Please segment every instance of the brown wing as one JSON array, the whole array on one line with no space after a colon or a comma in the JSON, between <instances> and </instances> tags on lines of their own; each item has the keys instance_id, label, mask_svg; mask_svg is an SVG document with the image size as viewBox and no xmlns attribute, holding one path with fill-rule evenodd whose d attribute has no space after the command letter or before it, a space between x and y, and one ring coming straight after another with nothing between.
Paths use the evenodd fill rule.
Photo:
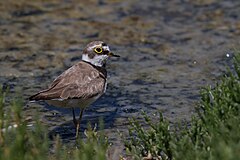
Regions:
<instances>
[{"instance_id":1,"label":"brown wing","mask_svg":"<svg viewBox=\"0 0 240 160\"><path fill-rule=\"evenodd\" d=\"M31 100L40 100L61 99L67 99L80 98L87 99L95 96L104 91L106 79L106 73L105 69L101 68L97 68L85 62L81 61L64 72L58 77L56 78L48 89L41 91L38 93L34 95L29 98Z\"/></svg>"}]
</instances>

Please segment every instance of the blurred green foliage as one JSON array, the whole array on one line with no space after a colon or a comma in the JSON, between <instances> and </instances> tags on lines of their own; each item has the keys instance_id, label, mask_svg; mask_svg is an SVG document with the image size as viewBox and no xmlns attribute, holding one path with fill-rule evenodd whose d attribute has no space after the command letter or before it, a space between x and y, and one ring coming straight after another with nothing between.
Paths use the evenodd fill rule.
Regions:
<instances>
[{"instance_id":1,"label":"blurred green foliage","mask_svg":"<svg viewBox=\"0 0 240 160\"><path fill-rule=\"evenodd\" d=\"M143 113L145 124L140 125L139 121L132 119L130 120L131 124L129 131L130 138L124 143L129 154L135 159L159 159L200 160L204 159L219 160L235 160L240 159L240 52L234 58L234 71L230 72L225 76L221 80L214 88L208 87L201 91L201 100L196 109L197 115L193 116L191 121L189 124L174 126L170 129L169 122L163 118L162 114L160 112L159 123L152 122L150 117Z\"/></svg>"},{"instance_id":2,"label":"blurred green foliage","mask_svg":"<svg viewBox=\"0 0 240 160\"><path fill-rule=\"evenodd\" d=\"M61 160L71 159L72 160L106 160L106 153L108 146L108 141L104 135L102 131L97 132L95 127L92 129L90 125L85 132L86 137L85 141L78 138L77 144L75 148L70 148L62 144L59 137L57 137L53 145L50 145L50 142L48 138L47 131L44 127L39 121L37 114L35 117L34 124L31 128L24 120L22 116L22 108L23 104L21 98L16 98L7 108L5 100L7 92L0 91L0 159L3 160ZM99 128L103 128L102 124Z\"/></svg>"}]
</instances>

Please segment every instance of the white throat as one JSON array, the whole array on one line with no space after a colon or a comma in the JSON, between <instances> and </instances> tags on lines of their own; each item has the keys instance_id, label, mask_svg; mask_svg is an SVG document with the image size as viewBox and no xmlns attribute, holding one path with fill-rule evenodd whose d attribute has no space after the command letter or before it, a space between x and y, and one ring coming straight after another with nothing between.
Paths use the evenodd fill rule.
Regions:
<instances>
[{"instance_id":1,"label":"white throat","mask_svg":"<svg viewBox=\"0 0 240 160\"><path fill-rule=\"evenodd\" d=\"M102 67L106 62L106 61L108 57L107 55L96 55L92 58L88 58L90 57L86 54L83 54L82 56L82 60L90 63L96 66Z\"/></svg>"}]
</instances>

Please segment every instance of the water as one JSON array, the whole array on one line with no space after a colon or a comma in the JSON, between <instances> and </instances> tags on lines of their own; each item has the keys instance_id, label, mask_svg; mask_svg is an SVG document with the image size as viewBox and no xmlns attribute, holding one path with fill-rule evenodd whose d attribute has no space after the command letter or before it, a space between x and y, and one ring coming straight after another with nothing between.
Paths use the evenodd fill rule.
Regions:
<instances>
[{"instance_id":1,"label":"water","mask_svg":"<svg viewBox=\"0 0 240 160\"><path fill-rule=\"evenodd\" d=\"M143 109L151 116L158 110L162 110L166 118L173 122L185 119L189 119L199 98L199 91L201 87L214 84L225 71L225 66L230 64L234 51L240 45L240 1L236 0L205 0L201 1L189 0L164 0L158 1L150 0L146 1L136 0L82 1L78 3L74 1L23 1L0 2L0 81L4 86L9 85L12 92L22 87L24 99L42 89L46 88L53 79L66 69L81 59L81 51L88 42L95 40L104 40L114 52L121 55L121 59L111 59L107 67L109 74L109 83L106 94L84 112L81 131L86 128L88 122L97 123L100 117L103 117L105 124L105 132L117 147L121 144L117 133L117 129L125 134L128 123L127 118L140 116ZM25 108L24 112L30 124L35 114L39 112L41 120L49 129L50 136L60 134L65 143L71 143L75 133L71 115L71 110L59 109L43 103L31 104ZM121 152L116 148L111 152Z\"/></svg>"}]
</instances>

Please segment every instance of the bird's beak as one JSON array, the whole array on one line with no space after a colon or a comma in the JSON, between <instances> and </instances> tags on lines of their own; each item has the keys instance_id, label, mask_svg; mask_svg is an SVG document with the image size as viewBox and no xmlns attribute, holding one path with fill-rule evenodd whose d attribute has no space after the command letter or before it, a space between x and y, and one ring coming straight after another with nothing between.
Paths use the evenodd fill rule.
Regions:
<instances>
[{"instance_id":1,"label":"bird's beak","mask_svg":"<svg viewBox=\"0 0 240 160\"><path fill-rule=\"evenodd\" d=\"M113 57L120 57L120 56L115 54L111 52L110 53L109 51L108 56Z\"/></svg>"}]
</instances>

